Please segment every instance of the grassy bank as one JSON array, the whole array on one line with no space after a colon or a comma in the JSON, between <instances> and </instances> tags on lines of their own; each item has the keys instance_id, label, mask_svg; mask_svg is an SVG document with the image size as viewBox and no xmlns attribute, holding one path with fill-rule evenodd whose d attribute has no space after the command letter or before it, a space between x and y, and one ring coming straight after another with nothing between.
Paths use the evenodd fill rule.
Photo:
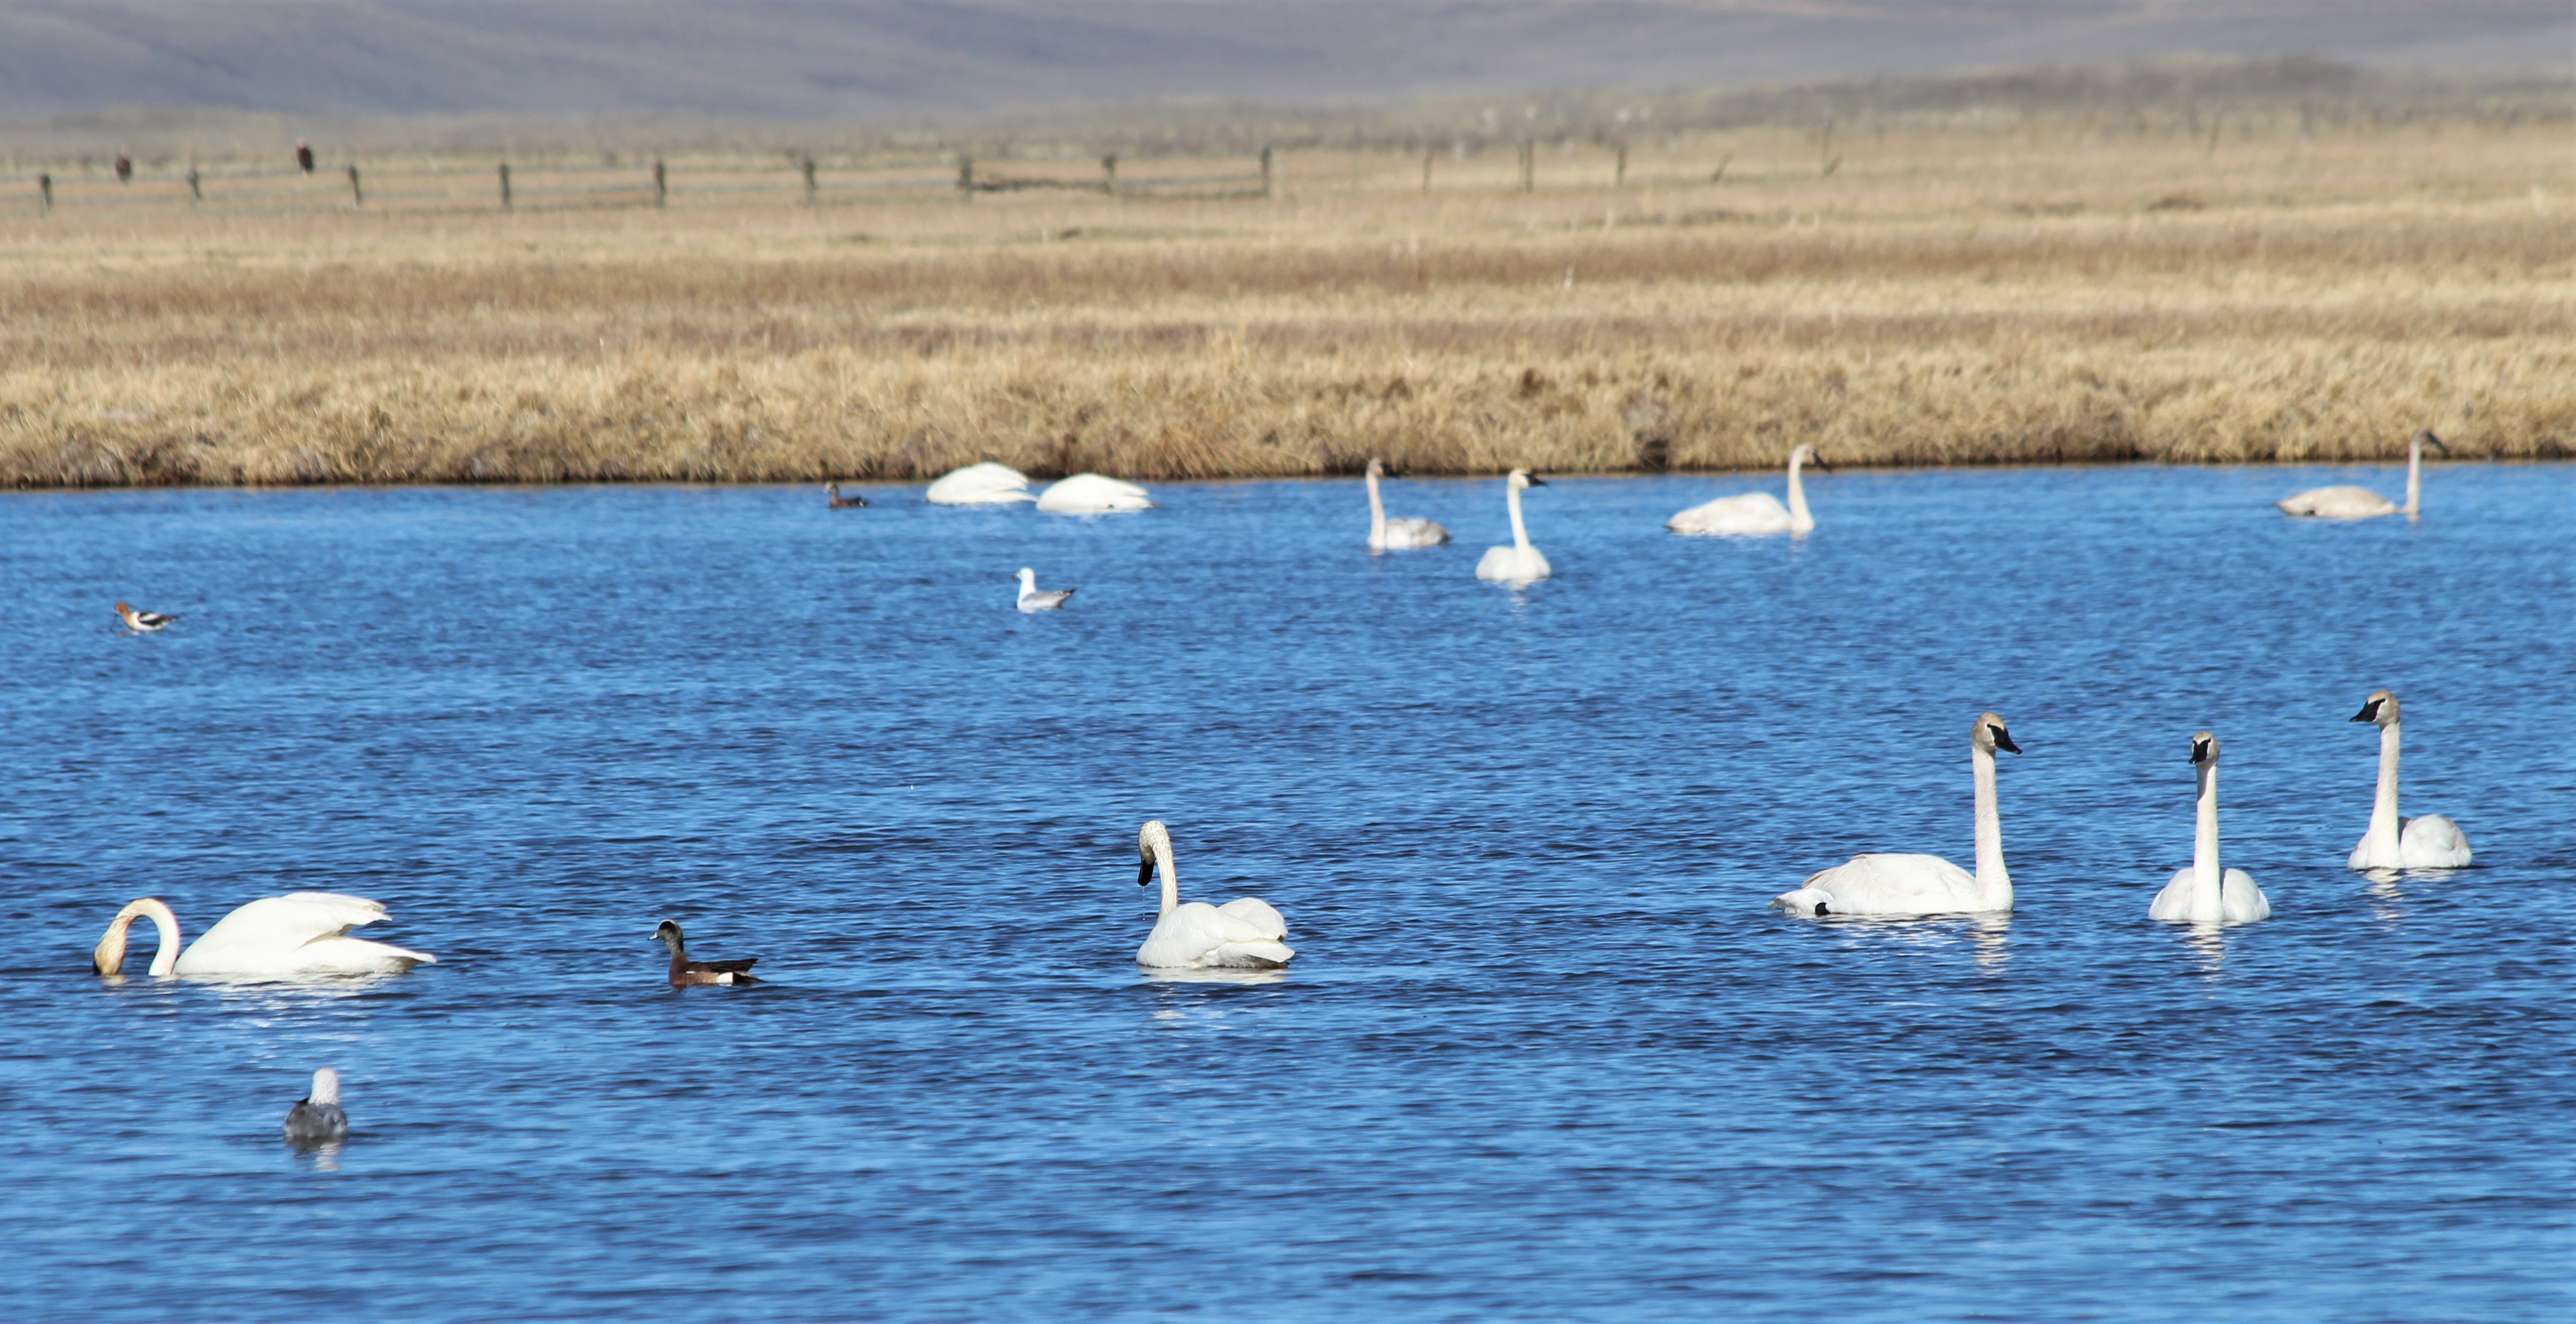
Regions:
<instances>
[{"instance_id":1,"label":"grassy bank","mask_svg":"<svg viewBox=\"0 0 2576 1324\"><path fill-rule=\"evenodd\" d=\"M1042 474L1091 469L1148 478L1340 473L1377 454L1415 472L1768 466L1802 440L1842 463L2344 459L2397 456L2414 426L2435 426L2463 457L2576 454L2576 166L2560 126L2436 122L2332 133L2280 117L2226 131L2115 131L2072 119L1823 135L1795 127L1692 134L1633 148L1624 186L1601 145L1541 146L1535 193L1520 193L1510 150L1456 158L1387 151L1291 151L1277 201L1179 202L1036 194L830 207L726 206L578 213L233 217L22 214L0 219L0 482L16 486L438 481L915 479L986 457Z\"/></svg>"}]
</instances>

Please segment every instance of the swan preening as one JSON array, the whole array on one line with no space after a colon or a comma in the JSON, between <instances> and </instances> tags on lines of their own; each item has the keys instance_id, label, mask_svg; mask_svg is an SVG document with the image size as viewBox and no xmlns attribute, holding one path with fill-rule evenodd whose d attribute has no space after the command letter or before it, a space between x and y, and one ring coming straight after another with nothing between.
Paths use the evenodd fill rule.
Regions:
<instances>
[{"instance_id":1,"label":"swan preening","mask_svg":"<svg viewBox=\"0 0 2576 1324\"><path fill-rule=\"evenodd\" d=\"M134 633L156 632L165 628L179 617L175 614L139 611L124 602L120 601L114 604L114 608L124 625Z\"/></svg>"},{"instance_id":2,"label":"swan preening","mask_svg":"<svg viewBox=\"0 0 2576 1324\"><path fill-rule=\"evenodd\" d=\"M1032 501L1036 499L1027 489L1029 480L1018 471L996 462L986 461L953 471L930 484L924 498L929 504L952 505L998 505Z\"/></svg>"},{"instance_id":3,"label":"swan preening","mask_svg":"<svg viewBox=\"0 0 2576 1324\"><path fill-rule=\"evenodd\" d=\"M2472 853L2463 833L2452 820L2437 814L2408 819L2398 816L2400 705L2395 694L2383 688L2369 695L2360 711L2349 721L2374 723L2380 728L2380 749L2374 805L2365 834L2348 858L2348 867L2355 870L2409 868L2460 868L2471 863Z\"/></svg>"},{"instance_id":4,"label":"swan preening","mask_svg":"<svg viewBox=\"0 0 2576 1324\"><path fill-rule=\"evenodd\" d=\"M156 898L139 898L121 909L93 951L93 969L102 976L121 973L130 927L137 918L150 917L158 932L158 946L148 972L151 976L280 976L364 974L402 971L417 963L435 963L433 955L346 935L348 930L388 918L380 903L359 897L321 892L301 892L254 900L232 911L182 952L178 922L171 908Z\"/></svg>"},{"instance_id":5,"label":"swan preening","mask_svg":"<svg viewBox=\"0 0 2576 1324\"><path fill-rule=\"evenodd\" d=\"M1095 514L1146 510L1154 507L1146 488L1094 473L1081 473L1063 479L1049 486L1037 499L1037 508L1042 511L1066 514Z\"/></svg>"},{"instance_id":6,"label":"swan preening","mask_svg":"<svg viewBox=\"0 0 2576 1324\"><path fill-rule=\"evenodd\" d=\"M2218 741L2206 729L2193 735L2190 760L2197 773L2197 810L2192 866L2177 871L2152 902L2149 912L2150 919L2213 923L2242 923L2268 918L2272 911L2268 901L2249 874L2240 869L2221 870L2217 816L2217 789Z\"/></svg>"},{"instance_id":7,"label":"swan preening","mask_svg":"<svg viewBox=\"0 0 2576 1324\"><path fill-rule=\"evenodd\" d=\"M2419 511L2421 451L2427 441L2447 455L2447 446L2430 429L2418 429L2409 442L2405 504L2401 507L2373 490L2348 484L2303 491L2274 504L2290 516L2345 520L2381 517L2401 513L2415 519Z\"/></svg>"},{"instance_id":8,"label":"swan preening","mask_svg":"<svg viewBox=\"0 0 2576 1324\"><path fill-rule=\"evenodd\" d=\"M323 1145L344 1140L349 1132L348 1120L339 1100L339 1079L336 1070L327 1067L315 1070L307 1097L293 1105L283 1124L283 1133L288 1141L299 1146Z\"/></svg>"},{"instance_id":9,"label":"swan preening","mask_svg":"<svg viewBox=\"0 0 2576 1324\"><path fill-rule=\"evenodd\" d=\"M1550 577L1552 569L1547 560L1531 542L1528 536L1522 512L1522 490L1546 485L1543 480L1533 477L1524 469L1513 469L1506 478L1507 502L1514 545L1490 547L1483 555L1476 569L1476 577L1481 580L1525 583Z\"/></svg>"},{"instance_id":10,"label":"swan preening","mask_svg":"<svg viewBox=\"0 0 2576 1324\"><path fill-rule=\"evenodd\" d=\"M1019 589L1016 600L1017 609L1025 613L1060 609L1077 590L1069 588L1042 592L1036 588L1034 568L1023 567L1017 574Z\"/></svg>"},{"instance_id":11,"label":"swan preening","mask_svg":"<svg viewBox=\"0 0 2576 1324\"><path fill-rule=\"evenodd\" d=\"M664 920L657 928L654 939L665 944L670 952L669 982L672 986L749 984L761 982L749 972L759 958L716 961L699 961L688 958L681 929L674 921Z\"/></svg>"},{"instance_id":12,"label":"swan preening","mask_svg":"<svg viewBox=\"0 0 2576 1324\"><path fill-rule=\"evenodd\" d=\"M1159 871L1161 890L1157 922L1135 956L1139 966L1168 969L1275 968L1284 966L1296 953L1285 945L1285 921L1273 907L1256 897L1239 898L1220 907L1201 902L1180 903L1172 847L1167 827L1157 819L1142 825L1138 840L1141 862L1137 880L1140 886L1153 882Z\"/></svg>"},{"instance_id":13,"label":"swan preening","mask_svg":"<svg viewBox=\"0 0 2576 1324\"><path fill-rule=\"evenodd\" d=\"M2002 850L1996 789L1995 750L2019 753L2000 717L1988 711L1976 719L1971 736L1975 805L1975 870L1973 874L1937 856L1922 854L1862 854L1839 866L1810 875L1798 889L1775 898L1773 903L1795 914L1908 916L2007 911L2013 907L2013 893Z\"/></svg>"},{"instance_id":14,"label":"swan preening","mask_svg":"<svg viewBox=\"0 0 2576 1324\"><path fill-rule=\"evenodd\" d=\"M1801 474L1802 462L1813 461L1820 470L1830 472L1832 467L1818 456L1812 446L1801 444L1793 449L1787 461L1787 506L1766 492L1751 492L1717 499L1675 514L1665 527L1678 534L1706 536L1756 536L1783 533L1803 535L1816 527L1804 496Z\"/></svg>"},{"instance_id":15,"label":"swan preening","mask_svg":"<svg viewBox=\"0 0 2576 1324\"><path fill-rule=\"evenodd\" d=\"M1449 543L1451 536L1445 528L1430 520L1418 518L1390 518L1385 515L1380 493L1380 482L1383 472L1382 460L1374 457L1367 462L1365 481L1372 519L1367 548L1373 553L1382 551L1427 548Z\"/></svg>"}]
</instances>

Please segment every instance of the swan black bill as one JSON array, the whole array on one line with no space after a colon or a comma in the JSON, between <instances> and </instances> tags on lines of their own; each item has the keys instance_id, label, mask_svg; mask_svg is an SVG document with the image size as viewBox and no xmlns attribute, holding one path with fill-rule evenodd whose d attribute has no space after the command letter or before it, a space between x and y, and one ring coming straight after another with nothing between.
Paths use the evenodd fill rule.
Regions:
<instances>
[{"instance_id":1,"label":"swan black bill","mask_svg":"<svg viewBox=\"0 0 2576 1324\"><path fill-rule=\"evenodd\" d=\"M2013 741L2004 727L1997 725L1992 728L1997 749L2008 752L2019 753L2023 752Z\"/></svg>"},{"instance_id":2,"label":"swan black bill","mask_svg":"<svg viewBox=\"0 0 2576 1324\"><path fill-rule=\"evenodd\" d=\"M1154 862L1150 857L1141 861L1137 879L1138 885L1143 886L1149 884L1153 879Z\"/></svg>"},{"instance_id":3,"label":"swan black bill","mask_svg":"<svg viewBox=\"0 0 2576 1324\"><path fill-rule=\"evenodd\" d=\"M2204 741L2195 741L2193 745L2190 760L2191 764L2197 765L2206 761L2208 757L2208 743Z\"/></svg>"},{"instance_id":4,"label":"swan black bill","mask_svg":"<svg viewBox=\"0 0 2576 1324\"><path fill-rule=\"evenodd\" d=\"M2374 699L2365 703L2360 712L2347 721L2351 722L2364 722L2374 720L2381 701Z\"/></svg>"},{"instance_id":5,"label":"swan black bill","mask_svg":"<svg viewBox=\"0 0 2576 1324\"><path fill-rule=\"evenodd\" d=\"M1525 485L1531 487L1543 486L1548 485L1544 480L1536 476L1528 476L1525 480Z\"/></svg>"}]
</instances>

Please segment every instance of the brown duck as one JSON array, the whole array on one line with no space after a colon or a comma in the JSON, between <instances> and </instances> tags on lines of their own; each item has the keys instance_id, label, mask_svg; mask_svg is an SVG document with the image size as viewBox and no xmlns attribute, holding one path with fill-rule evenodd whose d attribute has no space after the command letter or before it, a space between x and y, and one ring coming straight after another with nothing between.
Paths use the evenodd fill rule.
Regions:
<instances>
[{"instance_id":1,"label":"brown duck","mask_svg":"<svg viewBox=\"0 0 2576 1324\"><path fill-rule=\"evenodd\" d=\"M671 954L669 981L672 986L716 984L727 985L760 982L748 972L758 958L723 961L692 961L686 953L682 931L675 922L664 920L653 937L669 946Z\"/></svg>"}]
</instances>

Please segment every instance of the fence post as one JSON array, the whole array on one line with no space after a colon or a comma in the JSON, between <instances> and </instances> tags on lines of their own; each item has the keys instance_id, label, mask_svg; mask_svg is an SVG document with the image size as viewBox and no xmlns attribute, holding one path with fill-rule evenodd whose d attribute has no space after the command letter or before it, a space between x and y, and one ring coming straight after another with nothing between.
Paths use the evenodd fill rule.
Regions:
<instances>
[{"instance_id":1,"label":"fence post","mask_svg":"<svg viewBox=\"0 0 2576 1324\"><path fill-rule=\"evenodd\" d=\"M1275 199L1278 195L1278 181L1274 157L1274 148L1270 145L1264 145L1261 149L1259 158L1262 183L1263 196Z\"/></svg>"},{"instance_id":2,"label":"fence post","mask_svg":"<svg viewBox=\"0 0 2576 1324\"><path fill-rule=\"evenodd\" d=\"M40 173L38 177L41 199L41 214L49 215L54 206L53 183L50 173Z\"/></svg>"},{"instance_id":3,"label":"fence post","mask_svg":"<svg viewBox=\"0 0 2576 1324\"><path fill-rule=\"evenodd\" d=\"M501 208L506 212L514 209L513 204L510 166L504 161L498 168L499 193Z\"/></svg>"},{"instance_id":4,"label":"fence post","mask_svg":"<svg viewBox=\"0 0 2576 1324\"><path fill-rule=\"evenodd\" d=\"M1119 187L1117 175L1117 157L1115 153L1109 153L1100 158L1104 174L1104 191L1107 196L1114 198L1119 196Z\"/></svg>"},{"instance_id":5,"label":"fence post","mask_svg":"<svg viewBox=\"0 0 2576 1324\"><path fill-rule=\"evenodd\" d=\"M1614 187L1624 188L1625 176L1627 172L1629 149L1628 144L1623 140L1617 144L1617 149L1614 182Z\"/></svg>"},{"instance_id":6,"label":"fence post","mask_svg":"<svg viewBox=\"0 0 2576 1324\"><path fill-rule=\"evenodd\" d=\"M667 208L667 180L665 163L658 157L653 164L652 183L654 194L654 204L658 209Z\"/></svg>"},{"instance_id":7,"label":"fence post","mask_svg":"<svg viewBox=\"0 0 2576 1324\"><path fill-rule=\"evenodd\" d=\"M359 167L352 163L347 168L347 175L352 194L353 209L363 209L363 194Z\"/></svg>"},{"instance_id":8,"label":"fence post","mask_svg":"<svg viewBox=\"0 0 2576 1324\"><path fill-rule=\"evenodd\" d=\"M958 188L963 202L971 202L974 188L973 159L968 156L960 156L958 168Z\"/></svg>"},{"instance_id":9,"label":"fence post","mask_svg":"<svg viewBox=\"0 0 2576 1324\"><path fill-rule=\"evenodd\" d=\"M1535 146L1534 140L1525 139L1520 142L1520 157L1521 191L1525 193L1534 192L1534 168Z\"/></svg>"},{"instance_id":10,"label":"fence post","mask_svg":"<svg viewBox=\"0 0 2576 1324\"><path fill-rule=\"evenodd\" d=\"M197 210L202 200L201 177L196 160L192 156L186 176L186 181L190 190L192 211Z\"/></svg>"},{"instance_id":11,"label":"fence post","mask_svg":"<svg viewBox=\"0 0 2576 1324\"><path fill-rule=\"evenodd\" d=\"M816 204L818 191L817 174L817 163L811 155L806 155L801 162L801 171L803 176L805 191L805 204L810 206Z\"/></svg>"}]
</instances>

